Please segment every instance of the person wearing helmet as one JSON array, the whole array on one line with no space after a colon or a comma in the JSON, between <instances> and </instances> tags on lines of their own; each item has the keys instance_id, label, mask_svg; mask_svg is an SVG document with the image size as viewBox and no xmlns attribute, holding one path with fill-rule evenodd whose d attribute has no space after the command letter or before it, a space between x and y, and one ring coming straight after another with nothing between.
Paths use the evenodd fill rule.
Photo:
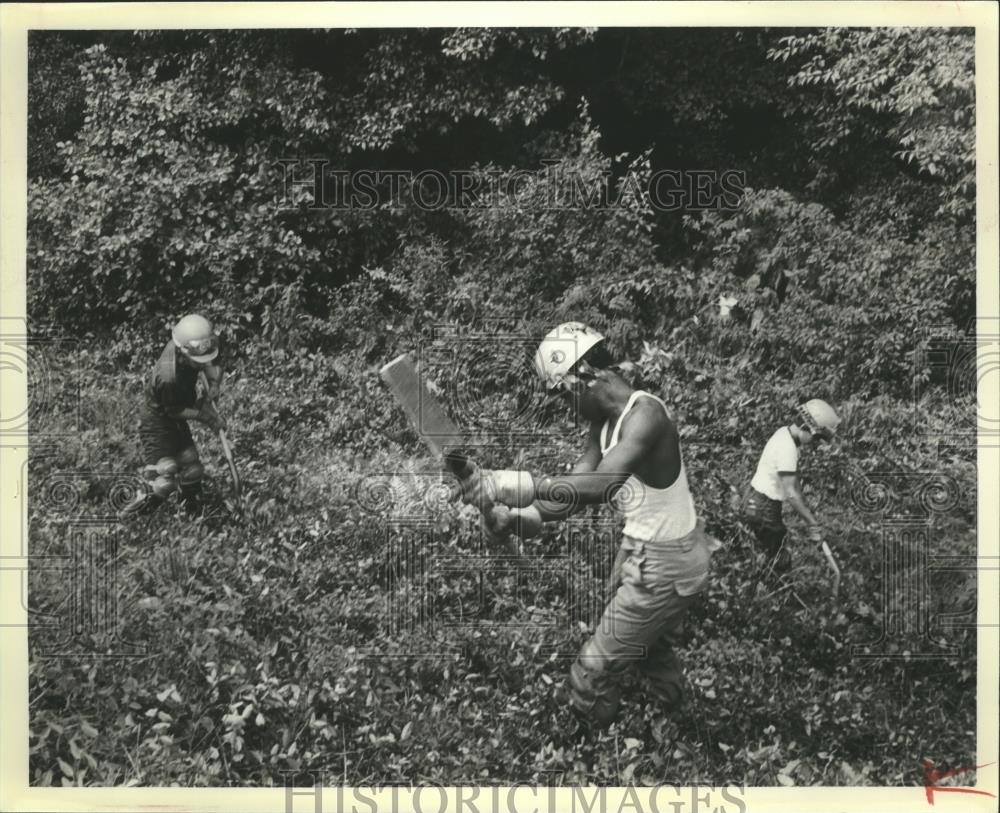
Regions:
<instances>
[{"instance_id":1,"label":"person wearing helmet","mask_svg":"<svg viewBox=\"0 0 1000 813\"><path fill-rule=\"evenodd\" d=\"M153 478L151 492L140 496L121 511L123 516L149 513L155 509L177 490L182 503L191 514L197 512L200 506L201 481L204 472L188 421L195 420L217 429L225 429L225 422L212 406L221 384L222 372L215 362L219 351L219 342L210 321L197 313L182 318L173 328L171 338L162 352L147 382L140 421L140 437L146 473Z\"/></svg>"},{"instance_id":2,"label":"person wearing helmet","mask_svg":"<svg viewBox=\"0 0 1000 813\"><path fill-rule=\"evenodd\" d=\"M788 503L807 523L810 541L822 543L822 530L814 514L805 503L798 481L798 466L800 450L820 443L833 441L840 419L836 412L826 401L812 398L798 408L795 422L780 428L771 436L764 448L754 475L744 497L742 511L745 520L750 527L777 571L787 571L791 564L791 555L784 543L787 531L782 515L784 503Z\"/></svg>"},{"instance_id":3,"label":"person wearing helmet","mask_svg":"<svg viewBox=\"0 0 1000 813\"><path fill-rule=\"evenodd\" d=\"M584 644L569 672L563 695L574 711L600 728L609 725L618 714L623 675L637 664L656 698L674 708L683 700L684 675L675 647L681 636L685 614L707 584L710 557L720 544L705 533L690 493L677 430L662 400L647 392L635 390L614 370L603 336L580 322L559 324L541 343L535 357L536 370L550 392L561 396L576 413L590 423L587 447L568 475L545 477L525 471L474 471L462 484L464 501L478 506L489 500L494 504L486 528L492 538L512 533L525 539L538 533L545 521L563 519L578 507L612 501L624 513L625 525L612 576L614 592L592 637Z\"/></svg>"}]
</instances>

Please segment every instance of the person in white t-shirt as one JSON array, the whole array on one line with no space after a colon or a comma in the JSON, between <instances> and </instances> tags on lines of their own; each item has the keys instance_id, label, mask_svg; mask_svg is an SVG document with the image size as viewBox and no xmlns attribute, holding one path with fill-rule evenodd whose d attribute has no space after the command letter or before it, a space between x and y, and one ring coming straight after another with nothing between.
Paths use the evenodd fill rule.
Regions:
<instances>
[{"instance_id":1,"label":"person in white t-shirt","mask_svg":"<svg viewBox=\"0 0 1000 813\"><path fill-rule=\"evenodd\" d=\"M787 571L791 563L790 553L784 543L787 530L782 518L783 506L786 502L807 522L809 540L822 543L822 529L817 519L805 502L799 485L798 474L800 449L816 443L832 441L841 420L834 409L823 400L813 399L798 407L798 422L780 428L770 438L764 448L755 473L744 497L742 514L769 558L774 560L774 570Z\"/></svg>"}]
</instances>

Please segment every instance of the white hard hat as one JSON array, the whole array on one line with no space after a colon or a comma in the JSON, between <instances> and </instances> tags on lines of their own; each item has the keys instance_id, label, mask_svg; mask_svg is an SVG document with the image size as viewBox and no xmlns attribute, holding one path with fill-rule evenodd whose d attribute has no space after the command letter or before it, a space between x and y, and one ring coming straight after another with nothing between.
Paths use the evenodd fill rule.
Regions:
<instances>
[{"instance_id":1,"label":"white hard hat","mask_svg":"<svg viewBox=\"0 0 1000 813\"><path fill-rule=\"evenodd\" d=\"M820 399L811 399L799 407L799 413L808 428L815 434L827 435L833 437L841 420L831 405Z\"/></svg>"},{"instance_id":2,"label":"white hard hat","mask_svg":"<svg viewBox=\"0 0 1000 813\"><path fill-rule=\"evenodd\" d=\"M592 347L604 340L604 336L580 322L567 322L559 325L547 334L538 347L535 357L536 371L548 387L553 387Z\"/></svg>"},{"instance_id":3,"label":"white hard hat","mask_svg":"<svg viewBox=\"0 0 1000 813\"><path fill-rule=\"evenodd\" d=\"M211 322L198 314L189 314L181 319L174 327L172 331L172 339L177 348L194 361L200 363L206 363L212 361L218 354L218 337L214 334L214 330Z\"/></svg>"}]
</instances>

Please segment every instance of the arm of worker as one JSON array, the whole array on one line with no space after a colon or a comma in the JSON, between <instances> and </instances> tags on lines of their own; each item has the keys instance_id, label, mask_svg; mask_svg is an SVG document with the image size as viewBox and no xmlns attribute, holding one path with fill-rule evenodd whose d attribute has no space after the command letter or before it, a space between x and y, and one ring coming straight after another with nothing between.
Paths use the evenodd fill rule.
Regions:
<instances>
[{"instance_id":1,"label":"arm of worker","mask_svg":"<svg viewBox=\"0 0 1000 813\"><path fill-rule=\"evenodd\" d=\"M486 494L490 502L503 504L517 510L513 520L524 518L527 523L522 530L536 532L541 521L561 519L581 506L604 503L611 500L628 477L635 472L643 457L656 442L661 428L647 413L636 413L629 421L628 428L617 445L603 458L598 445L596 457L588 448L571 473L554 477L535 477L526 471L500 471L478 470L462 484L464 502L478 505ZM594 442L599 444L599 437L595 431ZM596 459L599 464L591 468Z\"/></svg>"},{"instance_id":2,"label":"arm of worker","mask_svg":"<svg viewBox=\"0 0 1000 813\"><path fill-rule=\"evenodd\" d=\"M197 421L206 424L216 430L223 430L227 428L227 424L217 411L214 404L215 397L218 393L222 375L221 368L216 365L208 365L198 372L196 383L196 406L192 408L180 408L172 410L168 409L168 413L176 419ZM165 400L176 400L176 393L172 388L164 392Z\"/></svg>"},{"instance_id":3,"label":"arm of worker","mask_svg":"<svg viewBox=\"0 0 1000 813\"><path fill-rule=\"evenodd\" d=\"M205 376L208 383L208 398L213 401L217 400L221 390L223 376L223 372L220 366L213 364L209 364L204 369Z\"/></svg>"},{"instance_id":4,"label":"arm of worker","mask_svg":"<svg viewBox=\"0 0 1000 813\"><path fill-rule=\"evenodd\" d=\"M188 408L168 410L168 415L175 420L195 421L209 425L212 429L226 429L226 422L216 411L210 402L206 402L200 409L192 408Z\"/></svg>"},{"instance_id":5,"label":"arm of worker","mask_svg":"<svg viewBox=\"0 0 1000 813\"><path fill-rule=\"evenodd\" d=\"M531 538L539 534L545 522L554 522L566 519L581 507L557 502L537 499L528 506L521 508L505 508L494 511L495 526L503 532L508 532L523 539ZM601 429L600 424L592 423L589 430L585 450L576 461L570 472L576 474L594 471L601 461L600 433Z\"/></svg>"},{"instance_id":6,"label":"arm of worker","mask_svg":"<svg viewBox=\"0 0 1000 813\"><path fill-rule=\"evenodd\" d=\"M810 540L821 541L821 528L815 516L806 504L800 488L797 474L793 472L779 472L780 481L786 501L803 519L808 524Z\"/></svg>"},{"instance_id":7,"label":"arm of worker","mask_svg":"<svg viewBox=\"0 0 1000 813\"><path fill-rule=\"evenodd\" d=\"M570 474L581 474L595 471L602 459L600 441L601 425L594 421L590 427L585 449L570 470ZM564 520L583 506L547 500L536 499L529 507L535 510L529 513L529 519L534 519L533 515L536 511L540 519L538 523ZM511 509L517 511L523 511L527 509Z\"/></svg>"},{"instance_id":8,"label":"arm of worker","mask_svg":"<svg viewBox=\"0 0 1000 813\"><path fill-rule=\"evenodd\" d=\"M204 420L200 406L192 407L183 407L184 400L175 383L170 381L157 380L154 384L155 398L165 414L175 420Z\"/></svg>"},{"instance_id":9,"label":"arm of worker","mask_svg":"<svg viewBox=\"0 0 1000 813\"><path fill-rule=\"evenodd\" d=\"M577 460L571 470L571 473L582 473L591 472L595 470L601 462L602 458L601 447L601 424L592 421L588 434L585 450Z\"/></svg>"},{"instance_id":10,"label":"arm of worker","mask_svg":"<svg viewBox=\"0 0 1000 813\"><path fill-rule=\"evenodd\" d=\"M605 455L599 458L597 466L591 470L582 466L563 476L536 478L534 482L536 499L572 506L599 504L611 501L629 476L636 472L643 459L658 441L663 428L654 417L655 413L635 410L630 416L618 443Z\"/></svg>"}]
</instances>

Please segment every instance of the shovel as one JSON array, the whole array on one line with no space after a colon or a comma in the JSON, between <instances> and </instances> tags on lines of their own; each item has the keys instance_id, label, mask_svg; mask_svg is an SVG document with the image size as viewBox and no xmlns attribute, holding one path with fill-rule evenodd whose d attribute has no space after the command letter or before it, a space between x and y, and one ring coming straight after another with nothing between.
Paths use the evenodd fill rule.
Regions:
<instances>
[{"instance_id":1,"label":"shovel","mask_svg":"<svg viewBox=\"0 0 1000 813\"><path fill-rule=\"evenodd\" d=\"M236 500L239 502L242 497L242 490L241 481L235 463L231 447L228 441L225 430L219 429L218 435L223 451L227 461L231 476Z\"/></svg>"},{"instance_id":2,"label":"shovel","mask_svg":"<svg viewBox=\"0 0 1000 813\"><path fill-rule=\"evenodd\" d=\"M821 546L822 550L834 574L832 591L834 598L838 598L841 575L840 570L832 554L832 552L826 541L822 541Z\"/></svg>"},{"instance_id":3,"label":"shovel","mask_svg":"<svg viewBox=\"0 0 1000 813\"><path fill-rule=\"evenodd\" d=\"M240 477L235 462L231 446L228 440L225 430L219 429L217 433L224 455L227 461L233 486L235 500L238 507L241 505L242 495L242 486ZM208 394L210 392L207 377L203 371L199 373L199 378L204 388L205 398L214 410L215 406Z\"/></svg>"}]
</instances>

